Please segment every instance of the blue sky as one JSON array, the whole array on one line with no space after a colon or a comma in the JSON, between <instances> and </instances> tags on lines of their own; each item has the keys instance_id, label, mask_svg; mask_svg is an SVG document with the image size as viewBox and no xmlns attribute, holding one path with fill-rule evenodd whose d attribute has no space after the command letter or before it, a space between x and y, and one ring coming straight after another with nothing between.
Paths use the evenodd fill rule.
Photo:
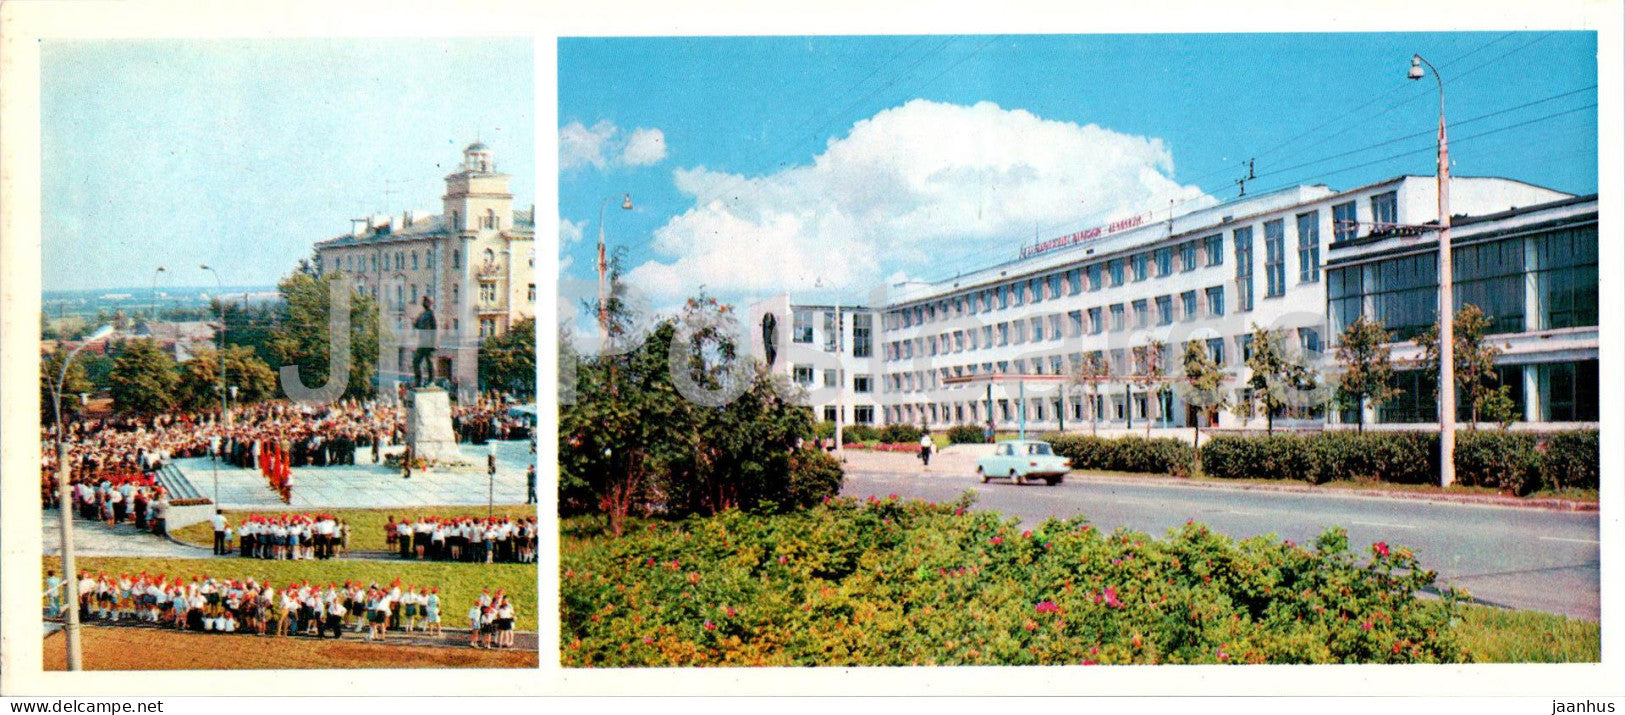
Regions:
<instances>
[{"instance_id":1,"label":"blue sky","mask_svg":"<svg viewBox=\"0 0 1625 715\"><path fill-rule=\"evenodd\" d=\"M149 286L157 265L167 266L158 288L214 286L214 277L196 268L200 262L214 265L226 285L272 285L311 252L311 243L348 231L348 218L422 208L439 214L444 176L461 160L461 149L478 136L494 149L499 169L511 175L516 207L534 203L534 46L530 39L465 40L347 39L305 40L46 41L42 47L43 283L46 290Z\"/></svg>"},{"instance_id":2,"label":"blue sky","mask_svg":"<svg viewBox=\"0 0 1625 715\"><path fill-rule=\"evenodd\" d=\"M1406 80L1411 55L1418 52L1438 66L1446 82L1455 174L1506 176L1573 193L1596 192L1596 76L1596 41L1593 33L1461 33L560 39L559 48L560 210L564 277L591 279L600 200L614 195L606 225L610 243L628 247L630 279L656 307L672 305L701 288L737 303L788 290L801 295L859 297L885 279L940 277L1013 258L1022 242L1057 235L1178 201L1181 207L1234 198L1245 159L1257 157L1250 193L1303 182L1350 188L1402 173L1433 174L1437 93L1433 79ZM633 194L634 211L616 208L622 193Z\"/></svg>"}]
</instances>

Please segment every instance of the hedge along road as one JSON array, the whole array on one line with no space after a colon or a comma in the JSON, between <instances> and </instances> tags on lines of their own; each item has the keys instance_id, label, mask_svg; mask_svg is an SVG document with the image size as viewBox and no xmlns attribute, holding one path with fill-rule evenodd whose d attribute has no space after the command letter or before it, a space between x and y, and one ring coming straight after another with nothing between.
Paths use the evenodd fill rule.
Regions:
<instances>
[{"instance_id":1,"label":"hedge along road","mask_svg":"<svg viewBox=\"0 0 1625 715\"><path fill-rule=\"evenodd\" d=\"M848 473L841 493L857 497L896 495L938 502L952 500L968 489L977 493L976 509L996 511L1034 524L1048 517L1086 516L1095 527L1107 530L1125 527L1158 536L1192 518L1236 539L1269 533L1301 543L1311 542L1328 526L1347 528L1352 545L1363 547L1377 541L1414 548L1423 566L1439 573L1438 584L1462 586L1477 600L1494 605L1551 612L1595 621L1599 619L1599 514L1324 493L1307 494L1166 484L1129 484L1119 480L1095 480L1075 471L1061 486L1015 485L1000 479L985 485L970 474L866 472Z\"/></svg>"}]
</instances>

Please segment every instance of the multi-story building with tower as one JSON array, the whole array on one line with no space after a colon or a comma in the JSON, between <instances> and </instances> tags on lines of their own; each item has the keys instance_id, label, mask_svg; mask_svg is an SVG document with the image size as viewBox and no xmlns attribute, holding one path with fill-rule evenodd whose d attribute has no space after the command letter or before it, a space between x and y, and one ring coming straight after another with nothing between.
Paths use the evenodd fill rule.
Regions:
<instances>
[{"instance_id":1,"label":"multi-story building with tower","mask_svg":"<svg viewBox=\"0 0 1625 715\"><path fill-rule=\"evenodd\" d=\"M464 394L478 388L477 354L481 339L503 334L517 321L534 318L536 294L534 271L534 208L516 211L507 175L498 171L491 149L478 141L465 148L460 169L446 177L440 215L415 212L353 219L349 233L315 243L316 267L322 273L340 272L359 291L377 300L383 324L378 371L380 388L411 380L412 345L408 332L422 310L421 297L432 298L437 326L434 342L434 379Z\"/></svg>"}]
</instances>

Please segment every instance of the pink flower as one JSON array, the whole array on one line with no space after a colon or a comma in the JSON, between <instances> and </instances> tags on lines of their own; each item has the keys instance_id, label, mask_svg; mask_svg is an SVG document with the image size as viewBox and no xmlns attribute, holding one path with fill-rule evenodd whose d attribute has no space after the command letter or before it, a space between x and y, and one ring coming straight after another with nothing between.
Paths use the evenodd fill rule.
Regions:
<instances>
[{"instance_id":1,"label":"pink flower","mask_svg":"<svg viewBox=\"0 0 1625 715\"><path fill-rule=\"evenodd\" d=\"M888 495L888 499L891 500L898 500L899 498L898 494L894 493L892 493Z\"/></svg>"},{"instance_id":2,"label":"pink flower","mask_svg":"<svg viewBox=\"0 0 1625 715\"><path fill-rule=\"evenodd\" d=\"M1098 665L1094 660L1088 659L1083 659L1080 665L1089 666Z\"/></svg>"},{"instance_id":3,"label":"pink flower","mask_svg":"<svg viewBox=\"0 0 1625 715\"><path fill-rule=\"evenodd\" d=\"M646 561L646 566L655 566L657 562L652 556Z\"/></svg>"},{"instance_id":4,"label":"pink flower","mask_svg":"<svg viewBox=\"0 0 1625 715\"><path fill-rule=\"evenodd\" d=\"M1374 626L1373 622L1368 621L1361 624L1361 631L1367 631L1371 630Z\"/></svg>"},{"instance_id":5,"label":"pink flower","mask_svg":"<svg viewBox=\"0 0 1625 715\"><path fill-rule=\"evenodd\" d=\"M1223 650L1221 649L1217 651L1217 658L1222 661L1227 661L1230 656Z\"/></svg>"},{"instance_id":6,"label":"pink flower","mask_svg":"<svg viewBox=\"0 0 1625 715\"><path fill-rule=\"evenodd\" d=\"M706 620L702 626L707 630L715 630L716 626L712 621Z\"/></svg>"},{"instance_id":7,"label":"pink flower","mask_svg":"<svg viewBox=\"0 0 1625 715\"><path fill-rule=\"evenodd\" d=\"M963 516L966 511L964 508L957 508L954 513L955 516Z\"/></svg>"},{"instance_id":8,"label":"pink flower","mask_svg":"<svg viewBox=\"0 0 1625 715\"><path fill-rule=\"evenodd\" d=\"M778 557L778 563L782 565L788 563L788 559L786 555L782 555Z\"/></svg>"},{"instance_id":9,"label":"pink flower","mask_svg":"<svg viewBox=\"0 0 1625 715\"><path fill-rule=\"evenodd\" d=\"M654 642L651 636L645 636L643 639L643 643L646 645L653 645Z\"/></svg>"},{"instance_id":10,"label":"pink flower","mask_svg":"<svg viewBox=\"0 0 1625 715\"><path fill-rule=\"evenodd\" d=\"M1024 530L1021 535L1022 538L1030 538L1032 535L1032 530Z\"/></svg>"},{"instance_id":11,"label":"pink flower","mask_svg":"<svg viewBox=\"0 0 1625 715\"><path fill-rule=\"evenodd\" d=\"M1003 543L1003 539L999 536L995 536L990 539L989 543L993 545L999 545Z\"/></svg>"},{"instance_id":12,"label":"pink flower","mask_svg":"<svg viewBox=\"0 0 1625 715\"><path fill-rule=\"evenodd\" d=\"M736 612L734 608L730 606L725 607L725 612L727 616L732 617L736 615Z\"/></svg>"},{"instance_id":13,"label":"pink flower","mask_svg":"<svg viewBox=\"0 0 1625 715\"><path fill-rule=\"evenodd\" d=\"M1047 600L1036 605L1035 610L1040 613L1055 613L1060 611L1058 605L1051 601Z\"/></svg>"},{"instance_id":14,"label":"pink flower","mask_svg":"<svg viewBox=\"0 0 1625 715\"><path fill-rule=\"evenodd\" d=\"M1380 541L1372 544L1372 549L1378 556L1385 557L1390 556L1390 547L1384 542Z\"/></svg>"},{"instance_id":15,"label":"pink flower","mask_svg":"<svg viewBox=\"0 0 1625 715\"><path fill-rule=\"evenodd\" d=\"M1118 598L1114 587L1107 586L1104 590L1104 600L1109 607L1116 608L1121 608L1125 606Z\"/></svg>"}]
</instances>

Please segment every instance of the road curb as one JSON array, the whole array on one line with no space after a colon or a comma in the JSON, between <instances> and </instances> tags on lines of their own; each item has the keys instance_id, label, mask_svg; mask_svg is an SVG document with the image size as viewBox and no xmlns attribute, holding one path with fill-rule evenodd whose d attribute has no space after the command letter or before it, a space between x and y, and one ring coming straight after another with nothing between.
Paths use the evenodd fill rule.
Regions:
<instances>
[{"instance_id":1,"label":"road curb","mask_svg":"<svg viewBox=\"0 0 1625 715\"><path fill-rule=\"evenodd\" d=\"M1409 501L1416 501L1569 512L1598 512L1598 503L1558 499L1524 499L1515 497L1454 494L1420 493L1403 491L1325 488L1301 484L1220 483L1168 477L1121 477L1074 472L1068 476L1070 481L1167 487L1183 487L1239 491L1255 491L1333 496L1346 496ZM848 474L867 476L912 476L936 480L938 474L901 474L861 469ZM959 476L941 473L941 476ZM975 486L971 481L966 485Z\"/></svg>"}]
</instances>

